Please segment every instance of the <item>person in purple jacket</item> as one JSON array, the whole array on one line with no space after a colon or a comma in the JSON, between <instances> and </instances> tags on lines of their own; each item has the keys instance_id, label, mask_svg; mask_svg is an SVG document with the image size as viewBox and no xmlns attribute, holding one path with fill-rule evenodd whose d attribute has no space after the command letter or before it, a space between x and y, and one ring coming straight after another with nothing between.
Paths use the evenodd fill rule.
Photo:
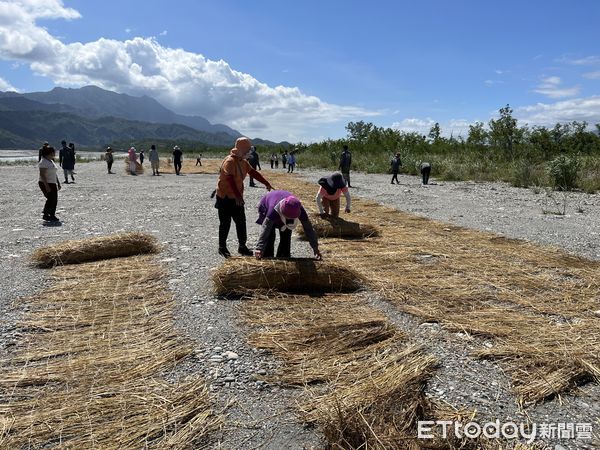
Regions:
<instances>
[{"instance_id":1,"label":"person in purple jacket","mask_svg":"<svg viewBox=\"0 0 600 450\"><path fill-rule=\"evenodd\" d=\"M308 216L299 199L286 190L273 190L263 196L258 206L259 217L256 223L263 226L255 250L255 258L274 257L275 229L279 229L280 240L277 251L276 258L289 258L291 254L291 241L292 231L299 220L302 225L306 236L313 250L316 259L321 260L322 256L319 250L317 237Z\"/></svg>"}]
</instances>

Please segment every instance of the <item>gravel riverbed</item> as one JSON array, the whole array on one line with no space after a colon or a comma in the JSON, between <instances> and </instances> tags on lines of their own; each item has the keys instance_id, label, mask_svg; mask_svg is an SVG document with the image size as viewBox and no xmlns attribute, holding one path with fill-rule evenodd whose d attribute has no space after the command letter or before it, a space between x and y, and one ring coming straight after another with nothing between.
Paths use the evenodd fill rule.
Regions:
<instances>
[{"instance_id":1,"label":"gravel riverbed","mask_svg":"<svg viewBox=\"0 0 600 450\"><path fill-rule=\"evenodd\" d=\"M43 199L37 183L37 169L33 166L0 166L0 269L2 273L0 296L0 357L5 357L19 337L14 324L22 310L17 299L39 291L46 282L46 272L28 266L28 256L35 248L62 240L102 235L123 231L144 231L152 233L165 245L159 257L169 268L169 286L177 300L176 327L192 340L197 350L194 356L180 365L179 374L202 373L215 397L217 411L229 404L225 428L215 439L216 448L315 448L324 444L318 432L303 425L295 415L295 399L302 391L268 384L256 379L273 372L279 363L268 354L250 347L238 318L239 301L217 299L211 293L210 270L218 266L223 259L217 254L217 213L209 196L215 185L216 175L153 176L147 172L136 177L125 175L118 163L116 175L108 175L102 162L92 162L76 166L76 183L62 186L57 215L64 221L61 227L43 227L41 217ZM572 253L592 259L600 259L600 196L577 193L568 194L565 215L554 214L563 204L562 194L516 188L500 183L441 182L422 187L416 177L400 176L401 185L391 185L387 175L352 174L352 195L373 199L409 212L471 228L497 232L505 236L561 247ZM474 337L446 331L435 324L422 324L413 317L399 313L388 303L373 295L361 294L374 307L382 311L417 342L424 343L441 360L441 366L427 388L427 393L456 406L476 408L481 417L546 422L592 422L600 429L600 389L596 383L583 386L577 396L569 395L520 411L510 391L509 380L495 362L478 360L469 356L470 349L475 348ZM259 234L254 206L266 191L262 187L246 189L246 211L251 245ZM294 240L292 253L296 256L310 256L308 244ZM300 175L315 181L326 172L300 170ZM561 441L563 448L585 448L586 444ZM233 252L237 246L232 226L229 249Z\"/></svg>"}]
</instances>

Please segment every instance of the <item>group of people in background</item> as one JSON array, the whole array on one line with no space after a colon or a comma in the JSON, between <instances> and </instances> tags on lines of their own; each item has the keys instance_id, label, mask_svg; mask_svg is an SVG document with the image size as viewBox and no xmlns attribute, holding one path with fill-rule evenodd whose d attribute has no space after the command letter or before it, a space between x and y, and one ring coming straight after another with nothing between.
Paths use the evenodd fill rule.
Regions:
<instances>
[{"instance_id":1,"label":"group of people in background","mask_svg":"<svg viewBox=\"0 0 600 450\"><path fill-rule=\"evenodd\" d=\"M398 151L395 155L390 162L392 174L391 184L400 184L398 177L399 172L402 166L401 155ZM429 178L431 171L431 163L421 161L417 163L417 169L419 170L422 177L422 184L427 186L429 182Z\"/></svg>"},{"instance_id":2,"label":"group of people in background","mask_svg":"<svg viewBox=\"0 0 600 450\"><path fill-rule=\"evenodd\" d=\"M137 162L139 157L139 163L143 166L145 155L143 148L138 154L134 146L131 146L128 151L129 171L131 175L137 175ZM160 157L156 145L152 144L148 153L148 156L154 176L160 176ZM173 157L173 163L176 175L180 175L181 173L183 157L183 152L177 144L173 149L172 153ZM114 174L111 170L114 160L113 149L109 146L106 150L104 155L104 159L107 165L108 174ZM202 155L200 153L196 159L196 165L202 165L201 160Z\"/></svg>"},{"instance_id":3,"label":"group of people in background","mask_svg":"<svg viewBox=\"0 0 600 450\"><path fill-rule=\"evenodd\" d=\"M316 257L321 258L317 239L309 219L299 199L286 190L273 190L271 185L260 173L260 158L256 148L247 137L241 137L236 140L235 146L222 163L215 192L216 198L215 206L219 212L219 254L225 257L231 256L226 244L232 219L235 223L238 240L238 253L245 256L268 257L274 254L275 230L279 230L280 242L277 252L277 257L290 257L291 233L297 222L301 223ZM345 197L345 213L351 213L350 174L352 164L352 155L347 145L344 144L338 167L339 171L318 180L319 188L315 199L320 215L339 216L341 195ZM43 221L59 222L56 213L58 194L61 186L58 175L58 167L54 161L57 152L46 141L39 151L39 185L46 199L43 212ZM264 196L259 205L259 216L257 223L262 225L261 233L254 252L247 247L246 221L243 196L244 180L248 176L250 186L256 186L255 179L266 186L269 193ZM74 183L76 155L74 145L63 140L59 156L59 165L63 170L65 184ZM278 168L281 159L283 168L292 174L296 163L295 151L286 151L279 156L275 152L270 155L271 168ZM137 161L143 164L145 157L144 149L137 153L135 147L130 146L127 156L131 175L137 175ZM158 150L153 143L148 153L154 176L160 176L160 162ZM392 184L399 184L398 175L402 167L401 155L398 151L391 160ZM177 144L172 152L176 176L181 174L183 153ZM418 167L422 176L422 184L427 186L431 170L431 163L419 162ZM109 145L104 154L108 174L113 174L112 167L114 160L113 150ZM202 154L197 154L196 165L202 165Z\"/></svg>"},{"instance_id":4,"label":"group of people in background","mask_svg":"<svg viewBox=\"0 0 600 450\"><path fill-rule=\"evenodd\" d=\"M282 155L277 155L277 153L272 153L270 156L270 165L271 169L279 169L279 161L281 161L283 170L287 168L288 173L292 173L294 171L296 164L296 158L295 151L288 152L287 150L280 154Z\"/></svg>"}]
</instances>

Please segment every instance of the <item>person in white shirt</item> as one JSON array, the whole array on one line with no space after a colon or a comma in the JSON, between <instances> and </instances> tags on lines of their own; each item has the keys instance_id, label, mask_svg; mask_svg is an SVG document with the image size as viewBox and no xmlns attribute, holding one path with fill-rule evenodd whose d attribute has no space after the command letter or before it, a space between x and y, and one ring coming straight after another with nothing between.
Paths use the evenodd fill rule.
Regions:
<instances>
[{"instance_id":1,"label":"person in white shirt","mask_svg":"<svg viewBox=\"0 0 600 450\"><path fill-rule=\"evenodd\" d=\"M153 171L153 175L160 176L159 169L159 153L154 144L152 144L151 147L149 154L149 158L151 163L151 166Z\"/></svg>"},{"instance_id":2,"label":"person in white shirt","mask_svg":"<svg viewBox=\"0 0 600 450\"><path fill-rule=\"evenodd\" d=\"M58 198L58 192L61 188L57 173L58 168L55 163L54 160L56 153L54 148L49 146L42 149L42 157L38 163L39 173L39 185L46 199L45 205L43 211L43 220L50 222L60 222L60 220L55 216Z\"/></svg>"}]
</instances>

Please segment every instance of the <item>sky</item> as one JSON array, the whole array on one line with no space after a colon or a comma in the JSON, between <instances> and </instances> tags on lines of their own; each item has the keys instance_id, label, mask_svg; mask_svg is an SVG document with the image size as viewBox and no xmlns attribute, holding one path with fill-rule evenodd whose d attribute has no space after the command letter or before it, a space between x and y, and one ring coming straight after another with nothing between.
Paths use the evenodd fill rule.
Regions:
<instances>
[{"instance_id":1,"label":"sky","mask_svg":"<svg viewBox=\"0 0 600 450\"><path fill-rule=\"evenodd\" d=\"M364 120L379 126L426 133L438 121L444 134L467 137L468 125L478 121L486 123L509 103L520 124L553 126L556 122L586 121L591 125L600 122L600 2L596 0L501 1L459 0L384 1L272 0L123 0L0 0L0 90L21 92L46 91L56 86L77 87L91 84L120 93L151 96L179 114L201 115L214 123L224 123L249 136L281 141L308 142L345 137L347 122Z\"/></svg>"}]
</instances>

